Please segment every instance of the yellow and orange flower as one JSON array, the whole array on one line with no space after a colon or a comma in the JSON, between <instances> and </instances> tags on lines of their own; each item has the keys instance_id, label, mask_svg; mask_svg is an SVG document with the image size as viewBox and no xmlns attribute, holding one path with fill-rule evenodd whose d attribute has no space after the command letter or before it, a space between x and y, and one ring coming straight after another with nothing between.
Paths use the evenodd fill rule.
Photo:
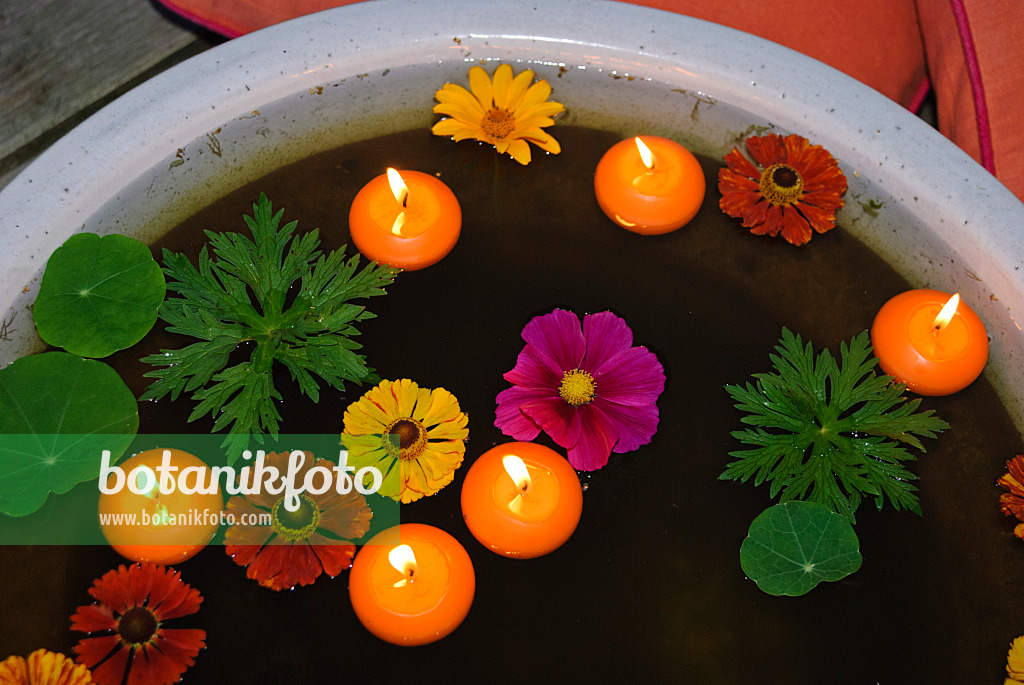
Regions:
<instances>
[{"instance_id":1,"label":"yellow and orange flower","mask_svg":"<svg viewBox=\"0 0 1024 685\"><path fill-rule=\"evenodd\" d=\"M77 664L67 656L44 649L40 649L31 653L27 659L17 656L12 656L0 663L0 685L92 685L94 682L88 669L84 664Z\"/></svg>"},{"instance_id":2,"label":"yellow and orange flower","mask_svg":"<svg viewBox=\"0 0 1024 685\"><path fill-rule=\"evenodd\" d=\"M1008 491L1000 495L1000 508L1005 516L1014 516L1021 522L1014 528L1014 534L1024 540L1024 455L1018 455L1006 462L1008 471L997 480L997 485Z\"/></svg>"},{"instance_id":3,"label":"yellow and orange flower","mask_svg":"<svg viewBox=\"0 0 1024 685\"><path fill-rule=\"evenodd\" d=\"M1024 635L1014 639L1008 652L1006 670L1009 677L1004 680L1004 685L1014 685L1017 683L1024 682Z\"/></svg>"},{"instance_id":4,"label":"yellow and orange flower","mask_svg":"<svg viewBox=\"0 0 1024 685\"><path fill-rule=\"evenodd\" d=\"M758 235L781 235L791 244L804 245L812 238L814 232L824 233L835 227L835 212L845 204L841 197L847 188L847 181L837 162L826 149L796 135L783 136L770 134L762 137L752 136L746 140L746 146L756 165L748 160L735 148L724 158L727 166L719 171L720 208L730 216L742 219L742 225Z\"/></svg>"},{"instance_id":5,"label":"yellow and orange flower","mask_svg":"<svg viewBox=\"0 0 1024 685\"><path fill-rule=\"evenodd\" d=\"M348 452L348 463L357 469L367 466L377 467L384 478L378 492L402 503L408 503L435 493L453 480L455 471L462 463L465 451L464 441L468 436L468 416L460 410L457 398L444 388L425 389L408 379L394 381L384 380L347 408L344 415L344 431L340 437Z\"/></svg>"},{"instance_id":6,"label":"yellow and orange flower","mask_svg":"<svg viewBox=\"0 0 1024 685\"><path fill-rule=\"evenodd\" d=\"M494 145L499 154L507 153L522 165L531 162L529 142L552 154L560 153L560 144L543 129L554 124L552 117L564 111L563 104L547 100L551 93L551 86L543 79L533 84L534 72L528 69L513 77L512 67L503 63L494 72L493 81L482 67L474 66L469 71L470 92L460 85L447 83L434 95L439 104L434 106L433 112L447 116L432 127L434 135L452 136L455 141L474 139Z\"/></svg>"}]
</instances>

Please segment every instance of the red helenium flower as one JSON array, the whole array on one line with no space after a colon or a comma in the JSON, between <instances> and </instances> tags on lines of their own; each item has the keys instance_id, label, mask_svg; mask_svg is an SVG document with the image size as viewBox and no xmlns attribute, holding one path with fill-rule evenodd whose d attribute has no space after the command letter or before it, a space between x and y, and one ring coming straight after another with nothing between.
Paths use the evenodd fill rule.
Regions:
<instances>
[{"instance_id":1,"label":"red helenium flower","mask_svg":"<svg viewBox=\"0 0 1024 685\"><path fill-rule=\"evenodd\" d=\"M835 227L835 212L844 205L841 195L847 190L847 181L837 162L826 149L796 135L783 136L770 134L763 137L753 136L746 140L746 146L757 167L749 161L735 148L724 157L728 168L719 169L720 208L730 216L742 219L742 225L750 229L753 234L774 236L780 233L788 242L801 246L811 240L813 232L824 233Z\"/></svg>"},{"instance_id":2,"label":"red helenium flower","mask_svg":"<svg viewBox=\"0 0 1024 685\"><path fill-rule=\"evenodd\" d=\"M255 494L230 497L226 509L238 522L225 532L225 551L238 565L247 567L247 577L257 580L262 586L275 590L291 589L297 585L310 585L324 572L333 577L350 567L355 551L353 540L364 536L369 528L372 513L363 496L356 491L340 494L332 487L320 494L302 493L298 510L290 513L284 506L284 494L271 495L262 488ZM314 460L307 452L306 459L294 478L297 484L303 483L307 472L314 466L333 468L335 463L325 459ZM266 454L266 463L283 474L287 471L289 452ZM270 523L259 523L260 517L267 519L269 514Z\"/></svg>"},{"instance_id":3,"label":"red helenium flower","mask_svg":"<svg viewBox=\"0 0 1024 685\"><path fill-rule=\"evenodd\" d=\"M997 485L1008 491L1000 495L1000 508L1005 516L1014 516L1020 521L1024 522L1024 455L1018 455L1006 462L1008 471L997 480ZM1019 523L1015 528L1014 533L1017 537L1024 539L1024 523Z\"/></svg>"},{"instance_id":4,"label":"red helenium flower","mask_svg":"<svg viewBox=\"0 0 1024 685\"><path fill-rule=\"evenodd\" d=\"M629 452L650 441L656 431L659 418L656 402L664 388L665 374L655 355L645 348L632 346L632 332L623 319L609 312L585 315L581 331L579 318L571 312L556 309L551 313L534 318L523 328L522 337L527 344L520 353L515 367L502 376L514 386L498 393L495 425L507 435L519 441L532 441L542 430L567 451L568 462L577 470L595 470L606 464L612 451L619 453Z\"/></svg>"},{"instance_id":5,"label":"red helenium flower","mask_svg":"<svg viewBox=\"0 0 1024 685\"><path fill-rule=\"evenodd\" d=\"M122 685L127 670L127 685L168 685L178 681L205 644L206 632L200 629L167 628L165 622L196 613L203 600L199 592L182 581L179 573L170 568L144 562L127 567L122 565L96 580L89 592L98 602L79 607L72 617L72 630L90 633L75 646L77 661L92 669L92 679L100 685Z\"/></svg>"}]
</instances>

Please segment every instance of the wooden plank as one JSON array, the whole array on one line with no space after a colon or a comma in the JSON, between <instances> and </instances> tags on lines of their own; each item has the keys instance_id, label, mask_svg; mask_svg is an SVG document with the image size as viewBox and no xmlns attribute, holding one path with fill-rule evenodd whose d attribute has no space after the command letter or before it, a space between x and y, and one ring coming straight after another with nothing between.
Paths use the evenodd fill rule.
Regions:
<instances>
[{"instance_id":1,"label":"wooden plank","mask_svg":"<svg viewBox=\"0 0 1024 685\"><path fill-rule=\"evenodd\" d=\"M8 177L11 170L25 161L26 153L15 154L140 75L197 40L196 33L176 23L146 0L0 0L0 176Z\"/></svg>"}]
</instances>

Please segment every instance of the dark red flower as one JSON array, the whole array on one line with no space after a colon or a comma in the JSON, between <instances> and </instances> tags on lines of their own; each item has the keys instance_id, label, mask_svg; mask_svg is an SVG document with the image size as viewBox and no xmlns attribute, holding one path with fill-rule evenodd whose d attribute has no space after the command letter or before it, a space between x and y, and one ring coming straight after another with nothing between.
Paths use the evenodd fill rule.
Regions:
<instances>
[{"instance_id":1,"label":"dark red flower","mask_svg":"<svg viewBox=\"0 0 1024 685\"><path fill-rule=\"evenodd\" d=\"M178 681L205 644L206 632L200 629L166 628L164 622L196 613L203 600L199 592L182 581L179 573L172 569L150 563L122 565L96 580L89 592L98 602L79 607L72 617L72 630L90 633L74 647L78 662L92 669L93 680L100 685L122 685L127 671L127 685L169 685Z\"/></svg>"},{"instance_id":2,"label":"dark red flower","mask_svg":"<svg viewBox=\"0 0 1024 685\"><path fill-rule=\"evenodd\" d=\"M301 493L298 511L291 512L284 506L285 494L271 495L262 487L258 493L230 498L226 509L239 522L227 529L225 536L226 552L238 565L247 567L247 576L269 589L280 590L311 584L324 572L333 577L351 566L356 547L351 541L366 535L373 515L363 496L355 491L339 495L334 487L321 494ZM295 477L295 484L304 483L306 473L316 465L330 470L336 464L326 459L313 460L312 455L306 452L307 457ZM287 472L289 452L267 454L265 463L283 473Z\"/></svg>"},{"instance_id":3,"label":"dark red flower","mask_svg":"<svg viewBox=\"0 0 1024 685\"><path fill-rule=\"evenodd\" d=\"M748 160L735 147L725 158L727 167L719 170L720 208L730 216L742 219L742 225L755 234L781 235L793 245L803 245L811 239L813 232L824 233L835 227L835 211L844 206L841 196L847 189L847 182L835 159L822 146L810 145L808 140L796 135L783 136L770 134L763 137L753 136L746 140L746 146L757 167Z\"/></svg>"}]
</instances>

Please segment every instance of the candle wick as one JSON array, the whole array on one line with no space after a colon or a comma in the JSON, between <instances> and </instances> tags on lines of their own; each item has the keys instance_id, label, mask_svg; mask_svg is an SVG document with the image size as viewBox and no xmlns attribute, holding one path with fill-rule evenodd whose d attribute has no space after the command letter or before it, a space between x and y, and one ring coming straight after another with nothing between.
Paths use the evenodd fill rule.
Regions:
<instances>
[{"instance_id":1,"label":"candle wick","mask_svg":"<svg viewBox=\"0 0 1024 685\"><path fill-rule=\"evenodd\" d=\"M402 190L401 204L404 209L408 207L408 198L409 194L407 190Z\"/></svg>"}]
</instances>

